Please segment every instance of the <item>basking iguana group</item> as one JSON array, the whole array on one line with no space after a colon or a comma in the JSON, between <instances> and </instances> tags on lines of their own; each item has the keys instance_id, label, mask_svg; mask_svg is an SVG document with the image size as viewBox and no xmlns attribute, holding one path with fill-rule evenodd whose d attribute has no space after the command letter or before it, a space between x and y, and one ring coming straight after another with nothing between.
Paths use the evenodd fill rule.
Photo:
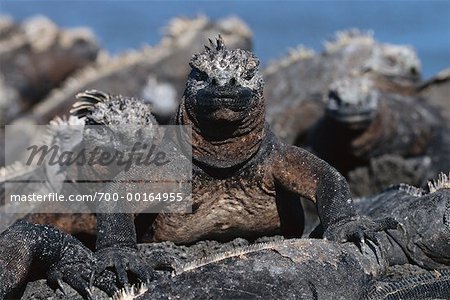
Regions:
<instances>
[{"instance_id":1,"label":"basking iguana group","mask_svg":"<svg viewBox=\"0 0 450 300\"><path fill-rule=\"evenodd\" d=\"M448 160L450 145L450 125L441 114L438 108L417 97L400 95L379 90L373 80L367 76L347 77L334 81L329 87L324 115L311 129L308 135L307 145L314 153L337 168L345 177L349 178L353 193L359 196L370 195L397 182L402 182L422 186L431 178L450 169L450 164ZM369 173L371 181L364 181L363 170ZM397 160L390 160L386 157L393 157ZM378 163L377 170L374 165Z\"/></svg>"},{"instance_id":2,"label":"basking iguana group","mask_svg":"<svg viewBox=\"0 0 450 300\"><path fill-rule=\"evenodd\" d=\"M92 297L91 284L111 295L135 276L150 286L146 297L165 298L180 295L187 286L192 297L207 295L214 297L271 296L276 297L297 294L306 299L326 299L333 295L342 298L377 295L370 288L388 265L411 262L425 268L444 268L448 266L449 208L448 178L444 177L429 193L407 186L389 190L377 196L353 203L347 181L332 166L303 149L280 142L266 122L262 77L258 70L259 61L251 52L244 50L228 50L220 37L202 52L194 55L190 62L191 70L173 124L192 126L192 213L145 215L150 221L145 235L150 242L172 241L178 244L188 244L207 239L226 241L241 237L252 240L265 235L281 234L287 237L301 237L303 229L303 214L300 197L314 201L321 223L315 233L331 241L311 240L289 240L241 250L224 255L232 257L222 264L217 257L209 262L207 258L197 266L195 262L188 268L175 269L175 278L160 277L157 271L150 269L138 251L134 215L125 213L97 214L97 250L93 253L74 238L52 227L19 221L0 235L0 277L2 284L0 294L4 297L20 294L33 269L45 270L49 283L56 286L70 285L86 298ZM91 91L82 94L82 100L75 106L74 113L92 124L107 125L120 121L119 115L136 117L139 124L154 124L150 112L136 100ZM136 166L130 170L118 173L114 181L106 185L105 191L112 193L146 192L146 185L135 185L131 179L141 175L147 179L158 178L158 169L151 173L145 168ZM408 282L424 281L424 287L437 285L427 274L417 280L406 278L391 283L393 289L401 283L401 290L416 296L427 295ZM180 286L195 279L206 284ZM413 216L435 221L415 223ZM442 283L448 284L448 272L442 271ZM281 280L280 289L266 288ZM436 295L446 295L438 285ZM248 261L235 255L249 254ZM292 290L283 288L289 285L289 279L292 283ZM338 286L343 282L349 283L346 287ZM431 203L437 207L429 210ZM350 294L350 287L357 291Z\"/></svg>"},{"instance_id":3,"label":"basking iguana group","mask_svg":"<svg viewBox=\"0 0 450 300\"><path fill-rule=\"evenodd\" d=\"M449 141L448 70L425 82L421 82L421 68L419 60L412 47L379 43L370 35L355 31L338 32L336 39L326 43L323 53L316 53L300 48L272 64L265 70L266 94L268 100L268 119L276 134L286 142L305 147L335 167L347 178L354 196L366 196L399 182L422 185L441 172L448 170L448 158Z\"/></svg>"}]
</instances>

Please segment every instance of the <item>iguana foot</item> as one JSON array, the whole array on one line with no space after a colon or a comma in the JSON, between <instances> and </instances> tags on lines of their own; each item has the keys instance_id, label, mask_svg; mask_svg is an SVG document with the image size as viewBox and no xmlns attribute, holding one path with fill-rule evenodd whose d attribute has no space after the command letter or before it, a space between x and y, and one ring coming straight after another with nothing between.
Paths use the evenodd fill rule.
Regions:
<instances>
[{"instance_id":1,"label":"iguana foot","mask_svg":"<svg viewBox=\"0 0 450 300\"><path fill-rule=\"evenodd\" d=\"M51 266L47 274L47 281L48 285L54 288L59 288L65 295L67 294L62 284L63 281L68 284L82 296L86 299L92 299L92 294L89 285L89 281L91 273L90 269L94 262L94 256L78 245L68 242L65 247L69 248L68 254L64 253L62 259Z\"/></svg>"},{"instance_id":2,"label":"iguana foot","mask_svg":"<svg viewBox=\"0 0 450 300\"><path fill-rule=\"evenodd\" d=\"M114 246L99 250L95 253L96 263L94 269L94 273L91 280L91 285L95 283L94 279L98 279L101 274L111 268L115 271L118 281L120 287L124 287L129 281L128 274L130 273L142 282L149 283L153 277L153 273L148 265L138 254L136 249L129 247L120 247Z\"/></svg>"},{"instance_id":3,"label":"iguana foot","mask_svg":"<svg viewBox=\"0 0 450 300\"><path fill-rule=\"evenodd\" d=\"M23 290L27 282L28 275L36 272L33 268L33 261L37 261L47 272L47 282L52 288L64 290L63 283L66 283L86 299L92 299L89 282L96 260L94 254L77 239L51 226L35 224L22 220L17 222L0 234L0 299L7 298L18 298ZM100 274L93 284L111 296L117 291L115 274L109 271Z\"/></svg>"},{"instance_id":4,"label":"iguana foot","mask_svg":"<svg viewBox=\"0 0 450 300\"><path fill-rule=\"evenodd\" d=\"M66 295L62 282L66 283L79 293L84 299L92 299L92 296L90 283L91 277L96 260L92 252L77 240L71 236L65 236L61 250L61 257L57 262L51 265L47 273L47 279L49 286L60 289ZM106 271L96 278L93 284L111 296L118 290L115 284L115 277L113 273Z\"/></svg>"},{"instance_id":5,"label":"iguana foot","mask_svg":"<svg viewBox=\"0 0 450 300\"><path fill-rule=\"evenodd\" d=\"M330 225L325 231L323 236L325 239L340 242L354 242L361 250L367 239L377 244L376 234L381 231L392 229L397 229L399 224L391 217L375 220L368 217L360 216L356 216L351 218L347 218Z\"/></svg>"},{"instance_id":6,"label":"iguana foot","mask_svg":"<svg viewBox=\"0 0 450 300\"><path fill-rule=\"evenodd\" d=\"M94 254L86 247L73 237L69 235L65 235L60 252L61 256L57 262L52 264L47 273L47 281L50 286L58 288L66 295L62 282L66 283L79 293L84 299L92 299L91 287L90 283L96 260ZM93 284L94 285L106 293L111 296L118 290L115 284L116 276L111 271L106 271L100 274L102 275L97 277Z\"/></svg>"}]
</instances>

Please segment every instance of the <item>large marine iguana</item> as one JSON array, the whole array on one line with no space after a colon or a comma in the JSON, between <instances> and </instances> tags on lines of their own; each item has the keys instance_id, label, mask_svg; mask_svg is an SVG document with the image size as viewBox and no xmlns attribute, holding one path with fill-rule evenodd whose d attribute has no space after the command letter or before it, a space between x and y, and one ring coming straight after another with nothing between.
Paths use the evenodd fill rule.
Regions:
<instances>
[{"instance_id":1,"label":"large marine iguana","mask_svg":"<svg viewBox=\"0 0 450 300\"><path fill-rule=\"evenodd\" d=\"M264 118L263 82L258 70L259 60L251 53L244 50L227 50L221 37L216 44L212 43L204 52L194 55L190 62L192 70L188 78L186 89L175 119L175 124L192 126L192 148L193 176L192 180L193 210L192 214L173 214L161 213L155 216L151 229L151 241L169 240L178 243L190 243L204 239L228 240L237 237L255 238L262 235L282 233L286 236L301 236L303 229L302 211L300 201L301 196L315 202L327 238L331 240L362 242L374 231L381 230L385 224L358 217L355 213L346 181L334 168L305 150L280 143L270 130ZM136 235L132 216L125 214L102 214L97 217L98 230L96 258L101 262L96 269L96 274L110 266L118 272L120 284L127 283L127 270L133 273L136 264L128 256L136 256ZM118 176L104 191L112 193L126 193L147 192L142 185L127 184L127 178L134 178L143 173L149 181L154 175L137 165L128 172Z\"/></svg>"},{"instance_id":2,"label":"large marine iguana","mask_svg":"<svg viewBox=\"0 0 450 300\"><path fill-rule=\"evenodd\" d=\"M91 90L76 94L78 101L72 110L73 115L68 118L57 118L51 121L45 134L37 137L34 144L52 147L57 146L58 152L56 157L67 151L74 153L81 150L92 151L96 147L112 147L117 152L129 146L130 140L145 139L138 132L138 128L146 128L149 132L157 123L151 112L150 106L138 99L116 95L111 95L95 90ZM9 194L48 194L54 192L69 193L68 188L75 188L75 193L83 193L76 184L77 180L90 180L111 178L115 175L105 173L119 170L112 168L102 168L97 165L73 164L68 166L56 164L49 165L48 160L52 155L45 155L43 164L37 165L28 165L19 162L5 168L0 169L0 177L2 202L5 197L9 199ZM40 224L50 224L66 232L83 238L83 242L88 242L95 236L96 218L91 214L79 214L33 213L33 208L30 204L28 214L12 215L0 211L0 231L11 225L15 219L22 217L27 221ZM118 135L115 139L103 132L98 135L94 130L97 124L102 129L107 128ZM11 185L7 191L4 187L8 181ZM95 168L95 175L91 172Z\"/></svg>"},{"instance_id":3,"label":"large marine iguana","mask_svg":"<svg viewBox=\"0 0 450 300\"><path fill-rule=\"evenodd\" d=\"M432 298L447 299L450 295L450 255L450 182L448 176L442 174L437 181L430 184L427 191L404 184L389 189L378 195L355 201L355 208L374 218L391 217L400 223L400 228L377 233L376 244L370 243L361 251L353 244L341 244L324 240L306 239L279 240L228 249L225 243L215 254L203 257L198 252L197 246L177 246L171 243L141 245L142 253L150 262L161 259L161 249L170 259L171 270L160 271L154 281L140 288L128 288L117 293L113 299L161 299L179 297L194 299L199 297L226 298L264 298L341 299L419 299ZM73 250L81 259L77 262L92 272L93 255L75 240L65 236L60 237L68 240L66 249L56 242L49 253L73 253L65 249ZM33 229L31 224L21 223L16 224L0 236L0 242L22 243L21 239L8 239L13 235L17 236L29 232L36 232L45 228ZM37 253L24 251L12 257L2 256L14 260L21 256L23 261L30 261ZM23 299L35 299L32 294L47 289L41 284L27 291ZM3 270L3 276L17 283L24 275ZM57 266L71 268L64 261L70 257L63 255ZM56 230L46 227L56 239L60 234ZM93 289L93 295L100 299L105 297ZM138 289L140 297L131 297ZM51 295L57 299L64 299L61 295ZM406 264L402 269L398 264ZM413 268L410 264L421 266Z\"/></svg>"},{"instance_id":4,"label":"large marine iguana","mask_svg":"<svg viewBox=\"0 0 450 300\"><path fill-rule=\"evenodd\" d=\"M396 184L401 178L406 183L417 185L425 184L427 180L434 177L450 168L448 161L450 136L448 125L440 115L438 109L433 107L420 98L383 92L377 89L372 79L364 76L342 78L332 83L328 91L325 115L310 131L308 143L314 153L335 167L348 178L357 178L349 173L360 167L370 167L371 160L380 158L384 155L393 155L405 159L404 163L405 174L410 164L418 165L417 160L423 160L422 169L417 171L414 177L403 176L399 178L391 177L389 182L387 178L377 184L376 180L369 183L354 181L353 185L358 186L356 190L360 191L364 190L362 185L369 185L376 192L392 184ZM387 160L384 168L380 168L380 172L385 174L372 174L373 178L380 179L380 177L395 176L399 174L397 165L391 165L392 172L389 168L392 161Z\"/></svg>"}]
</instances>

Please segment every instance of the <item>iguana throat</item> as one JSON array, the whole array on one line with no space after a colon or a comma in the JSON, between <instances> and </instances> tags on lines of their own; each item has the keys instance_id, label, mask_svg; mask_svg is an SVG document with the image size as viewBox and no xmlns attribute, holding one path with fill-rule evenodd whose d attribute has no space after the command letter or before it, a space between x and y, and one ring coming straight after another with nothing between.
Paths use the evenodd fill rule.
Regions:
<instances>
[{"instance_id":1,"label":"iguana throat","mask_svg":"<svg viewBox=\"0 0 450 300\"><path fill-rule=\"evenodd\" d=\"M239 122L235 123L223 121L198 122L196 119L192 120L183 100L180 105L177 116L177 124L182 125L192 125L192 160L210 168L232 168L243 164L257 153L266 134L264 118L264 108L258 111L253 118L247 118Z\"/></svg>"}]
</instances>

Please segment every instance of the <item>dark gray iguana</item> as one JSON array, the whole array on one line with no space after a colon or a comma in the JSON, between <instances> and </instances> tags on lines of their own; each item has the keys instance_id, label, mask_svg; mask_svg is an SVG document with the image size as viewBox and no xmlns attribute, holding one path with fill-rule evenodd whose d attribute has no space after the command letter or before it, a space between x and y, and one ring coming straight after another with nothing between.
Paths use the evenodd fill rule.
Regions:
<instances>
[{"instance_id":1,"label":"dark gray iguana","mask_svg":"<svg viewBox=\"0 0 450 300\"><path fill-rule=\"evenodd\" d=\"M371 242L360 251L354 244L340 244L330 241L307 239L278 240L234 248L204 257L198 254L195 245L192 253L182 249L186 246L176 246L172 243L140 245L142 256L152 262L160 258L160 248L171 257L172 271L160 271L154 281L139 288L127 288L117 293L114 299L162 299L181 297L186 299L211 298L361 299L448 299L450 295L450 178L442 174L435 183L431 183L428 191L403 184L389 189L378 195L356 201L355 206L357 210L377 219L389 216L399 222L401 228L378 233L375 244ZM67 242L67 249L71 249L81 256L87 270L92 270L93 255L74 239L61 235ZM49 230L55 238L60 236L54 229L23 223L18 223L9 229L8 234L12 235ZM29 260L37 253L27 251L18 253ZM32 290L28 291L24 299L34 299ZM51 252L60 250L60 244L56 243ZM0 235L0 243L6 240L7 234ZM63 266L67 256L63 255L59 266ZM94 295L103 300L101 293L94 291ZM185 257L201 257L192 261ZM20 244L22 239L12 239ZM132 298L132 293L141 295ZM5 272L9 276L13 277L11 272ZM54 295L58 300L64 297ZM34 285L35 293L39 286Z\"/></svg>"},{"instance_id":2,"label":"dark gray iguana","mask_svg":"<svg viewBox=\"0 0 450 300\"><path fill-rule=\"evenodd\" d=\"M37 145L59 146L57 157L66 150L76 154L77 147L91 152L95 147L109 147L119 151L129 146L131 139L144 139L138 134L137 129L144 127L149 130L158 123L153 116L149 105L140 100L119 95L110 95L96 90L92 90L77 94L78 101L72 110L74 115L67 118L57 118L49 123L47 134L38 137ZM18 182L7 191L2 187L2 198L16 192L23 194L47 194L53 192L67 192L68 184L63 182L70 182L83 179L89 179L93 180L102 175L106 178L114 176L113 174L104 174L109 170L95 166L97 174L93 175L91 166L79 166L75 164L67 168L58 164L49 166L45 161L41 166L27 165L18 163L0 170L2 186L7 182ZM34 223L53 225L67 233L87 236L95 234L96 221L94 216L89 214L74 214L34 213L31 206L28 214L23 217L27 220ZM13 219L21 216L1 213L0 228L4 229L12 224ZM96 129L96 125L102 129L108 128L120 137L129 136L130 139L114 139L102 132L98 136L92 129ZM90 130L89 135L84 131ZM70 184L71 188L77 184ZM52 155L47 155L46 160ZM76 193L82 193L79 189Z\"/></svg>"},{"instance_id":3,"label":"dark gray iguana","mask_svg":"<svg viewBox=\"0 0 450 300\"><path fill-rule=\"evenodd\" d=\"M350 180L355 194L360 196L359 191L369 190L369 195L400 181L416 185L422 185L441 172L446 172L450 167L448 159L450 146L449 124L439 113L438 109L430 105L420 98L383 92L376 88L375 84L371 78L364 77L348 77L337 80L331 84L328 93L325 114L310 131L308 143L314 153L335 167ZM370 181L364 182L361 168L368 169ZM397 156L396 161L385 156Z\"/></svg>"},{"instance_id":4,"label":"dark gray iguana","mask_svg":"<svg viewBox=\"0 0 450 300\"><path fill-rule=\"evenodd\" d=\"M151 229L151 241L171 241L182 244L206 239L229 240L236 237L256 238L260 236L281 233L287 236L301 236L303 229L302 208L299 200L301 196L315 202L327 238L332 240L361 242L373 233L393 223L376 222L359 217L355 212L346 180L334 168L303 149L283 144L277 140L268 127L264 118L263 82L258 70L258 59L251 53L244 50L227 50L220 37L215 44L211 43L204 52L194 55L190 62L192 70L188 78L186 89L175 119L177 125L192 125L192 147L193 175L192 184L193 212L189 214L175 214L161 213L155 216ZM121 284L127 281L126 271L134 273L137 265L133 260L137 257L136 233L131 214L102 214L97 216L98 231L96 256L99 262L96 273L110 266L117 271ZM144 174L150 179L158 174L149 173L144 167L136 166L127 173L119 174L105 191L112 193L149 192L144 187L126 183L128 178L133 178L138 174Z\"/></svg>"},{"instance_id":5,"label":"dark gray iguana","mask_svg":"<svg viewBox=\"0 0 450 300\"><path fill-rule=\"evenodd\" d=\"M88 233L94 229L96 220L89 214L67 214L33 213L32 206L28 214L11 228L4 232L0 247L4 254L16 248L8 246L9 237L21 239L20 250L8 257L10 260L4 265L0 263L0 280L2 284L0 291L1 297L6 293L16 293L16 287L23 286L23 280L27 279L29 269L32 265L32 257L36 260L38 264L51 269L48 273L49 284L60 286L63 281L69 283L83 295L88 296L87 288L90 277L89 269L84 266L85 261L79 261L76 252L86 254L91 252L67 233ZM42 143L49 146L58 145L61 152L66 151L76 152L76 148L81 144L88 150L96 146L109 146L119 150L126 145L118 144L119 141L126 144L123 139L115 140L108 135L101 135L87 134L85 130L95 128L91 125L101 125L115 131L119 136L127 136L131 138L143 139L136 130L140 125L147 128L157 124L150 111L150 107L141 101L131 98L106 94L102 92L92 90L77 94L79 101L72 112L78 117L72 116L68 119L57 119L49 125L49 132ZM69 182L72 187L73 173L96 171L96 175L106 176L105 172L109 171L85 164L81 166L74 164L65 169L58 165L50 166L44 163L43 167L18 165L13 168L2 169L2 184L6 181L25 181L16 189L23 194L33 193L46 194L53 192L62 192L65 188L65 182ZM12 223L11 217L21 217L1 211L2 229ZM114 285L110 283L98 283L110 294L115 290ZM32 223L42 223L51 224L65 231L66 233L45 225L36 225ZM29 259L19 263L22 255L32 255ZM39 180L38 184L33 184L34 180ZM9 272L17 274L11 276ZM86 259L90 259L89 254Z\"/></svg>"}]
</instances>

